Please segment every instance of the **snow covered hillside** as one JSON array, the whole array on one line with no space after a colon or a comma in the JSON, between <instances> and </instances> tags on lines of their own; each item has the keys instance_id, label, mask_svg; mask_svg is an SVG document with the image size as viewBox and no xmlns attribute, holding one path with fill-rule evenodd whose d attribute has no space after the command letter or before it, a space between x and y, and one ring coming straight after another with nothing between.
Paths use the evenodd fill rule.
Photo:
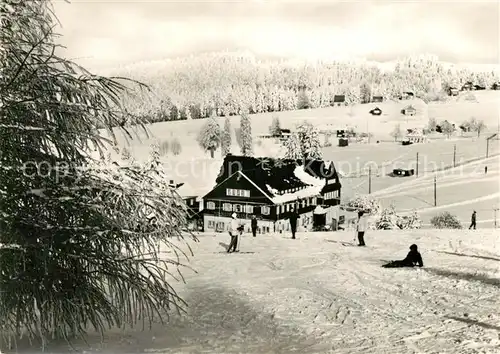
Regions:
<instances>
[{"instance_id":1,"label":"snow covered hillside","mask_svg":"<svg viewBox=\"0 0 500 354\"><path fill-rule=\"evenodd\" d=\"M241 243L241 253L227 254L219 243L229 243L227 234L204 234L194 248L195 255L190 263L198 273L185 270L186 284L174 284L189 305L187 316L174 315L167 326L156 325L151 331L113 332L106 337L104 347L97 345L98 337L90 338L92 348L78 347L87 352L114 353L122 352L177 353L419 353L500 353L500 347L500 236L496 230L461 231L449 230L419 230L403 232L369 232L366 236L367 248L352 247L353 232L298 234L298 240L291 240L288 235L259 235L255 238L245 235ZM404 258L411 243L417 243L424 259L424 269L384 269L380 267L385 261Z\"/></svg>"}]
</instances>

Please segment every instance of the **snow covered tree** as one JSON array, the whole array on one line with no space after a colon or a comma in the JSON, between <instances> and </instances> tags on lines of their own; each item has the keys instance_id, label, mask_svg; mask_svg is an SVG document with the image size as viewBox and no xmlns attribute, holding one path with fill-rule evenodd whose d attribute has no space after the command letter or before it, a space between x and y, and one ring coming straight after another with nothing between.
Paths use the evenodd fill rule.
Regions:
<instances>
[{"instance_id":1,"label":"snow covered tree","mask_svg":"<svg viewBox=\"0 0 500 354\"><path fill-rule=\"evenodd\" d=\"M421 228L422 223L420 218L417 212L413 211L410 215L406 216L402 216L402 217L398 216L397 224L398 228L406 230L411 229L417 229Z\"/></svg>"},{"instance_id":2,"label":"snow covered tree","mask_svg":"<svg viewBox=\"0 0 500 354\"><path fill-rule=\"evenodd\" d=\"M381 206L379 202L374 198L368 195L358 195L353 198L347 202L347 206L354 209L360 210L372 215L376 215L381 211Z\"/></svg>"},{"instance_id":3,"label":"snow covered tree","mask_svg":"<svg viewBox=\"0 0 500 354\"><path fill-rule=\"evenodd\" d=\"M303 157L303 158L308 159L322 159L322 153L321 144L318 130L310 123L305 121L297 126L297 133L299 140Z\"/></svg>"},{"instance_id":4,"label":"snow covered tree","mask_svg":"<svg viewBox=\"0 0 500 354\"><path fill-rule=\"evenodd\" d=\"M225 118L224 126L221 139L221 153L223 158L231 152L231 146L232 142L231 135L231 126L230 121L228 117Z\"/></svg>"},{"instance_id":5,"label":"snow covered tree","mask_svg":"<svg viewBox=\"0 0 500 354\"><path fill-rule=\"evenodd\" d=\"M292 159L302 159L303 155L298 135L294 132L285 142L285 158Z\"/></svg>"},{"instance_id":6,"label":"snow covered tree","mask_svg":"<svg viewBox=\"0 0 500 354\"><path fill-rule=\"evenodd\" d=\"M486 125L483 120L478 120L474 126L473 125L473 130L477 132L479 138L480 136L480 134L486 129Z\"/></svg>"},{"instance_id":7,"label":"snow covered tree","mask_svg":"<svg viewBox=\"0 0 500 354\"><path fill-rule=\"evenodd\" d=\"M432 132L436 131L437 124L437 120L435 118L431 117L430 119L429 117L428 125L428 129Z\"/></svg>"},{"instance_id":8,"label":"snow covered tree","mask_svg":"<svg viewBox=\"0 0 500 354\"><path fill-rule=\"evenodd\" d=\"M446 120L442 122L440 126L441 128L442 133L447 135L447 137L450 137L452 133L456 130L455 129L451 123Z\"/></svg>"},{"instance_id":9,"label":"snow covered tree","mask_svg":"<svg viewBox=\"0 0 500 354\"><path fill-rule=\"evenodd\" d=\"M200 146L204 151L209 151L212 159L214 157L214 153L219 147L221 143L221 130L218 122L217 121L215 116L210 117L202 127L200 131L197 139Z\"/></svg>"},{"instance_id":10,"label":"snow covered tree","mask_svg":"<svg viewBox=\"0 0 500 354\"><path fill-rule=\"evenodd\" d=\"M171 143L171 150L174 156L179 156L182 151L182 146L180 142L177 138L174 138Z\"/></svg>"},{"instance_id":11,"label":"snow covered tree","mask_svg":"<svg viewBox=\"0 0 500 354\"><path fill-rule=\"evenodd\" d=\"M372 94L370 85L367 83L363 83L360 87L360 97L361 103L367 103L371 102L371 100Z\"/></svg>"},{"instance_id":12,"label":"snow covered tree","mask_svg":"<svg viewBox=\"0 0 500 354\"><path fill-rule=\"evenodd\" d=\"M281 127L279 119L276 115L272 119L271 125L269 129L269 132L271 136L277 137L281 135Z\"/></svg>"},{"instance_id":13,"label":"snow covered tree","mask_svg":"<svg viewBox=\"0 0 500 354\"><path fill-rule=\"evenodd\" d=\"M440 214L433 217L430 221L431 225L434 227L438 229L462 229L462 226L459 219L454 215L448 212L444 212Z\"/></svg>"},{"instance_id":14,"label":"snow covered tree","mask_svg":"<svg viewBox=\"0 0 500 354\"><path fill-rule=\"evenodd\" d=\"M392 205L387 208L384 208L381 213L378 219L376 220L375 225L376 229L383 230L392 230L398 228L397 223L398 225L398 217L396 214L395 207Z\"/></svg>"},{"instance_id":15,"label":"snow covered tree","mask_svg":"<svg viewBox=\"0 0 500 354\"><path fill-rule=\"evenodd\" d=\"M397 124L394 128L394 129L391 133L391 135L395 140L396 141L400 138L402 137L402 133L401 129L400 124Z\"/></svg>"},{"instance_id":16,"label":"snow covered tree","mask_svg":"<svg viewBox=\"0 0 500 354\"><path fill-rule=\"evenodd\" d=\"M241 114L240 123L241 145L241 154L244 156L253 156L253 141L252 134L250 116L246 113Z\"/></svg>"},{"instance_id":17,"label":"snow covered tree","mask_svg":"<svg viewBox=\"0 0 500 354\"><path fill-rule=\"evenodd\" d=\"M43 346L52 338L71 340L92 328L102 333L112 326L122 327L144 320L147 324L163 317L166 311L183 304L171 286L169 272L180 265L180 259L158 255L158 246L175 247L176 253L182 250L168 242L170 237L183 238L187 215L181 198L174 191L164 188L165 181L144 170L136 171L135 167L112 165L103 160L98 164L91 154L96 149L103 158L109 145L97 128L104 128L113 136L112 127L121 127L131 117L122 107L119 97L133 84L94 75L70 61L58 56L55 43L54 20L50 1L19 1L5 0L0 3L2 22L0 29L0 265L0 332L6 341L23 335L40 339ZM139 216L145 210L156 217L157 227L154 232L146 231L149 223Z\"/></svg>"},{"instance_id":18,"label":"snow covered tree","mask_svg":"<svg viewBox=\"0 0 500 354\"><path fill-rule=\"evenodd\" d=\"M129 150L130 149L124 148L123 148L121 152L121 159L125 161L129 161L130 160L132 156Z\"/></svg>"}]
</instances>

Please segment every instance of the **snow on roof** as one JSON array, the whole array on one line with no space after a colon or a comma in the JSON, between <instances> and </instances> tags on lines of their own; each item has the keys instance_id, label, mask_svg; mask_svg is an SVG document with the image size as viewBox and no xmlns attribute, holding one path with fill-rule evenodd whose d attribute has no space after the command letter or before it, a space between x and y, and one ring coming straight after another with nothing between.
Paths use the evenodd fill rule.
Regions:
<instances>
[{"instance_id":1,"label":"snow on roof","mask_svg":"<svg viewBox=\"0 0 500 354\"><path fill-rule=\"evenodd\" d=\"M319 195L325 184L324 180L313 176L309 174L305 171L303 166L296 166L294 171L294 175L302 182L308 186L304 188L297 191L281 194L275 189L266 184L269 193L271 193L271 200L276 204L280 204L290 202L302 198L310 197L314 196Z\"/></svg>"}]
</instances>

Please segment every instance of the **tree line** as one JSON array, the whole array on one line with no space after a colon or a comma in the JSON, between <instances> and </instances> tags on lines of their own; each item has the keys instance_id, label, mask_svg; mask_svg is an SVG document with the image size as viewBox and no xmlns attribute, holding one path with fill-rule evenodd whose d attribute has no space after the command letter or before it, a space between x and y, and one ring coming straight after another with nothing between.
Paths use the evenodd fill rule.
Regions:
<instances>
[{"instance_id":1,"label":"tree line","mask_svg":"<svg viewBox=\"0 0 500 354\"><path fill-rule=\"evenodd\" d=\"M152 73L145 70L126 68L118 70L116 74L123 74L150 85L151 90L128 94L123 98L123 104L131 114L146 118L153 122L239 115L245 112L251 114L269 112L277 112L301 109L327 107L334 105L334 95L344 95L347 104L369 102L372 96L383 96L387 98L395 98L406 92L411 92L416 96L428 101L437 100L447 93L449 87L459 87L468 82L489 88L500 79L499 73L492 71L474 72L468 69L448 68L434 56L422 56L405 58L398 61L392 70L382 70L374 64L366 62L326 62L306 63L299 65L286 61L261 61L249 54L227 53L213 53L167 61L162 70Z\"/></svg>"}]
</instances>

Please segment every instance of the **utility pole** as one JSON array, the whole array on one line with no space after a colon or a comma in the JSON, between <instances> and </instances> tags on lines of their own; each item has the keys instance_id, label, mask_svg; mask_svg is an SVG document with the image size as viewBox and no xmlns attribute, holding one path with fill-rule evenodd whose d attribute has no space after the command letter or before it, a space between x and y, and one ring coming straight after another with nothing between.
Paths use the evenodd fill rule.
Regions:
<instances>
[{"instance_id":1,"label":"utility pole","mask_svg":"<svg viewBox=\"0 0 500 354\"><path fill-rule=\"evenodd\" d=\"M490 141L488 137L486 140L487 145L486 146L486 158L490 157L489 156L489 143Z\"/></svg>"},{"instance_id":2,"label":"utility pole","mask_svg":"<svg viewBox=\"0 0 500 354\"><path fill-rule=\"evenodd\" d=\"M454 144L453 160L453 167L456 167L456 144Z\"/></svg>"},{"instance_id":3,"label":"utility pole","mask_svg":"<svg viewBox=\"0 0 500 354\"><path fill-rule=\"evenodd\" d=\"M437 185L436 176L434 176L434 205L436 208L437 204Z\"/></svg>"},{"instance_id":4,"label":"utility pole","mask_svg":"<svg viewBox=\"0 0 500 354\"><path fill-rule=\"evenodd\" d=\"M494 227L496 230L497 226L497 211L499 210L498 208L494 208Z\"/></svg>"},{"instance_id":5,"label":"utility pole","mask_svg":"<svg viewBox=\"0 0 500 354\"><path fill-rule=\"evenodd\" d=\"M369 168L368 174L369 174L368 178L369 176L369 190L368 194L371 194L371 165Z\"/></svg>"},{"instance_id":6,"label":"utility pole","mask_svg":"<svg viewBox=\"0 0 500 354\"><path fill-rule=\"evenodd\" d=\"M416 156L416 177L418 177L419 171L419 154L417 151Z\"/></svg>"}]
</instances>

